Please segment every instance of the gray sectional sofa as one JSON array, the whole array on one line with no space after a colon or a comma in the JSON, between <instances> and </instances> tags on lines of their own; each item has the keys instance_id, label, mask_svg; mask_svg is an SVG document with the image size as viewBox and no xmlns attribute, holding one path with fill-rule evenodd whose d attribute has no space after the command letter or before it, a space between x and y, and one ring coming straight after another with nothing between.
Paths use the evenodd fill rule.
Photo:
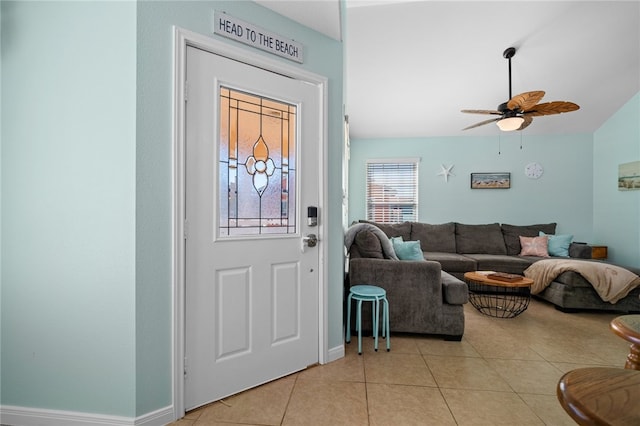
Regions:
<instances>
[{"instance_id":1,"label":"gray sectional sofa","mask_svg":"<svg viewBox=\"0 0 640 426\"><path fill-rule=\"evenodd\" d=\"M375 225L388 237L401 237L405 241L419 241L423 256L427 261L400 261L388 259L381 247L379 238L367 229L358 232L349 248L349 285L369 283L386 287L391 304L397 298L396 306L392 304L391 331L443 334L447 336L462 336L464 325L462 305L467 299L457 294L451 298L447 295L446 286L459 286L465 272L480 270L488 270L521 274L533 263L544 258L535 256L521 256L520 236L537 237L540 231L546 234L555 234L557 224L553 223L522 226L496 223L488 224L464 224L452 222L443 224L429 224L417 222L407 222L396 224L383 224L359 221ZM576 272L568 271L558 276L545 290L534 296L552 303L559 309L565 311L588 310L600 310L618 312L640 312L640 287L633 290L625 297L613 305L602 300L589 282ZM591 259L591 246L579 243L571 243L568 255L586 262L598 261ZM404 285L404 281L411 281L413 286L424 286L427 281L431 283L428 296L420 296L418 290L411 294L395 294L397 287ZM427 304L422 312L416 312L417 307L405 308L405 304L418 305L431 298L441 305L436 308ZM640 268L624 266L632 272L640 276ZM427 311L434 317L426 320ZM431 268L430 273L424 272L424 268ZM440 294L438 288L444 288ZM436 325L427 324L435 321Z\"/></svg>"},{"instance_id":2,"label":"gray sectional sofa","mask_svg":"<svg viewBox=\"0 0 640 426\"><path fill-rule=\"evenodd\" d=\"M434 261L399 261L380 258L372 258L352 257L349 262L348 285L369 284L380 286L386 290L389 309L390 331L397 332L442 335L445 340L461 341L464 331L464 305L468 300L468 291L465 283L442 270L440 264ZM362 326L366 333L371 331L371 303L363 303ZM355 314L352 314L350 327L355 330Z\"/></svg>"}]
</instances>

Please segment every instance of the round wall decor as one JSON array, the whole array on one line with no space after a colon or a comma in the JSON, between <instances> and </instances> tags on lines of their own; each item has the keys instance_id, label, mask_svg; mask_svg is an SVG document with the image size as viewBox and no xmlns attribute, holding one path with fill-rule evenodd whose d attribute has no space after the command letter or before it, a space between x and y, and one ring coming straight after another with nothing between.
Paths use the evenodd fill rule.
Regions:
<instances>
[{"instance_id":1,"label":"round wall decor","mask_svg":"<svg viewBox=\"0 0 640 426\"><path fill-rule=\"evenodd\" d=\"M525 168L524 172L527 177L533 179L537 179L541 177L543 173L543 168L539 163L535 162L531 162L525 166Z\"/></svg>"}]
</instances>

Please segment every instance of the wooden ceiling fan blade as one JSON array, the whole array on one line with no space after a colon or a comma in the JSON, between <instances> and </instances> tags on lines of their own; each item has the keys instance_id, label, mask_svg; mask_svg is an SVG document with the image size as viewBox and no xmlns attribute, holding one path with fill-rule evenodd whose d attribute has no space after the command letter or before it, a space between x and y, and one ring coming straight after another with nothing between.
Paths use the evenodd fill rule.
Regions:
<instances>
[{"instance_id":1,"label":"wooden ceiling fan blade","mask_svg":"<svg viewBox=\"0 0 640 426\"><path fill-rule=\"evenodd\" d=\"M500 118L494 118L477 123L473 125L467 127L461 130L466 130L474 128L487 124L494 122L496 122L502 119L502 117L498 117Z\"/></svg>"},{"instance_id":2,"label":"wooden ceiling fan blade","mask_svg":"<svg viewBox=\"0 0 640 426\"><path fill-rule=\"evenodd\" d=\"M511 110L517 111L518 110L523 111L527 111L533 107L544 97L545 93L544 91L530 91L513 96L507 103L507 108Z\"/></svg>"},{"instance_id":3,"label":"wooden ceiling fan blade","mask_svg":"<svg viewBox=\"0 0 640 426\"><path fill-rule=\"evenodd\" d=\"M529 126L532 122L533 121L533 117L529 116L523 116L524 121L521 125L517 130L522 130Z\"/></svg>"},{"instance_id":4,"label":"wooden ceiling fan blade","mask_svg":"<svg viewBox=\"0 0 640 426\"><path fill-rule=\"evenodd\" d=\"M501 115L503 114L499 111L495 110L488 110L470 109L465 109L460 111L464 113L481 114L488 114Z\"/></svg>"},{"instance_id":5,"label":"wooden ceiling fan blade","mask_svg":"<svg viewBox=\"0 0 640 426\"><path fill-rule=\"evenodd\" d=\"M499 122L500 129L505 131L522 130L528 127L533 122L532 117L565 113L578 110L580 108L577 104L566 101L556 101L539 104L539 103L545 95L545 91L540 90L521 93L512 97L511 58L516 54L516 48L510 47L503 52L503 57L508 60L509 80L509 100L499 105L496 110L465 109L460 111L466 113L492 115L499 115L499 117L483 121L467 127L462 130L466 130L481 126L493 122ZM519 127L515 128L518 124L517 117L523 120ZM499 121L505 119L504 123Z\"/></svg>"},{"instance_id":6,"label":"wooden ceiling fan blade","mask_svg":"<svg viewBox=\"0 0 640 426\"><path fill-rule=\"evenodd\" d=\"M554 101L536 105L535 107L530 110L524 113L528 116L539 116L559 114L578 110L580 107L576 104L572 102L564 101Z\"/></svg>"}]
</instances>

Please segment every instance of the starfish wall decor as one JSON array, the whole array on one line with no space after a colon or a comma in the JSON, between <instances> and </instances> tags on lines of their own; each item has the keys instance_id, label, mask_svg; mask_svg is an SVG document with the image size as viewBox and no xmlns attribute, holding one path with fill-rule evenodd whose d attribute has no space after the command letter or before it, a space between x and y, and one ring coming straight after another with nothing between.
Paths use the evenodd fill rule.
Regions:
<instances>
[{"instance_id":1,"label":"starfish wall decor","mask_svg":"<svg viewBox=\"0 0 640 426\"><path fill-rule=\"evenodd\" d=\"M441 170L438 174L438 176L444 176L445 182L448 182L448 177L451 176L456 176L450 171L453 169L454 165L453 165L446 167L445 165L441 165Z\"/></svg>"}]
</instances>

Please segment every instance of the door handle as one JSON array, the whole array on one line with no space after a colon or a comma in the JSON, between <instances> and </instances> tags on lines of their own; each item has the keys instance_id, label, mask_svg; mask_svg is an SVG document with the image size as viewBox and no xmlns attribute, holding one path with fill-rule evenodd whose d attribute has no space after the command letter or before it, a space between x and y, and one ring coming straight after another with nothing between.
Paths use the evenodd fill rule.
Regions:
<instances>
[{"instance_id":1,"label":"door handle","mask_svg":"<svg viewBox=\"0 0 640 426\"><path fill-rule=\"evenodd\" d=\"M317 244L318 240L316 234L308 234L306 237L302 237L302 250L304 253L305 247L305 246L310 247L315 247Z\"/></svg>"}]
</instances>

